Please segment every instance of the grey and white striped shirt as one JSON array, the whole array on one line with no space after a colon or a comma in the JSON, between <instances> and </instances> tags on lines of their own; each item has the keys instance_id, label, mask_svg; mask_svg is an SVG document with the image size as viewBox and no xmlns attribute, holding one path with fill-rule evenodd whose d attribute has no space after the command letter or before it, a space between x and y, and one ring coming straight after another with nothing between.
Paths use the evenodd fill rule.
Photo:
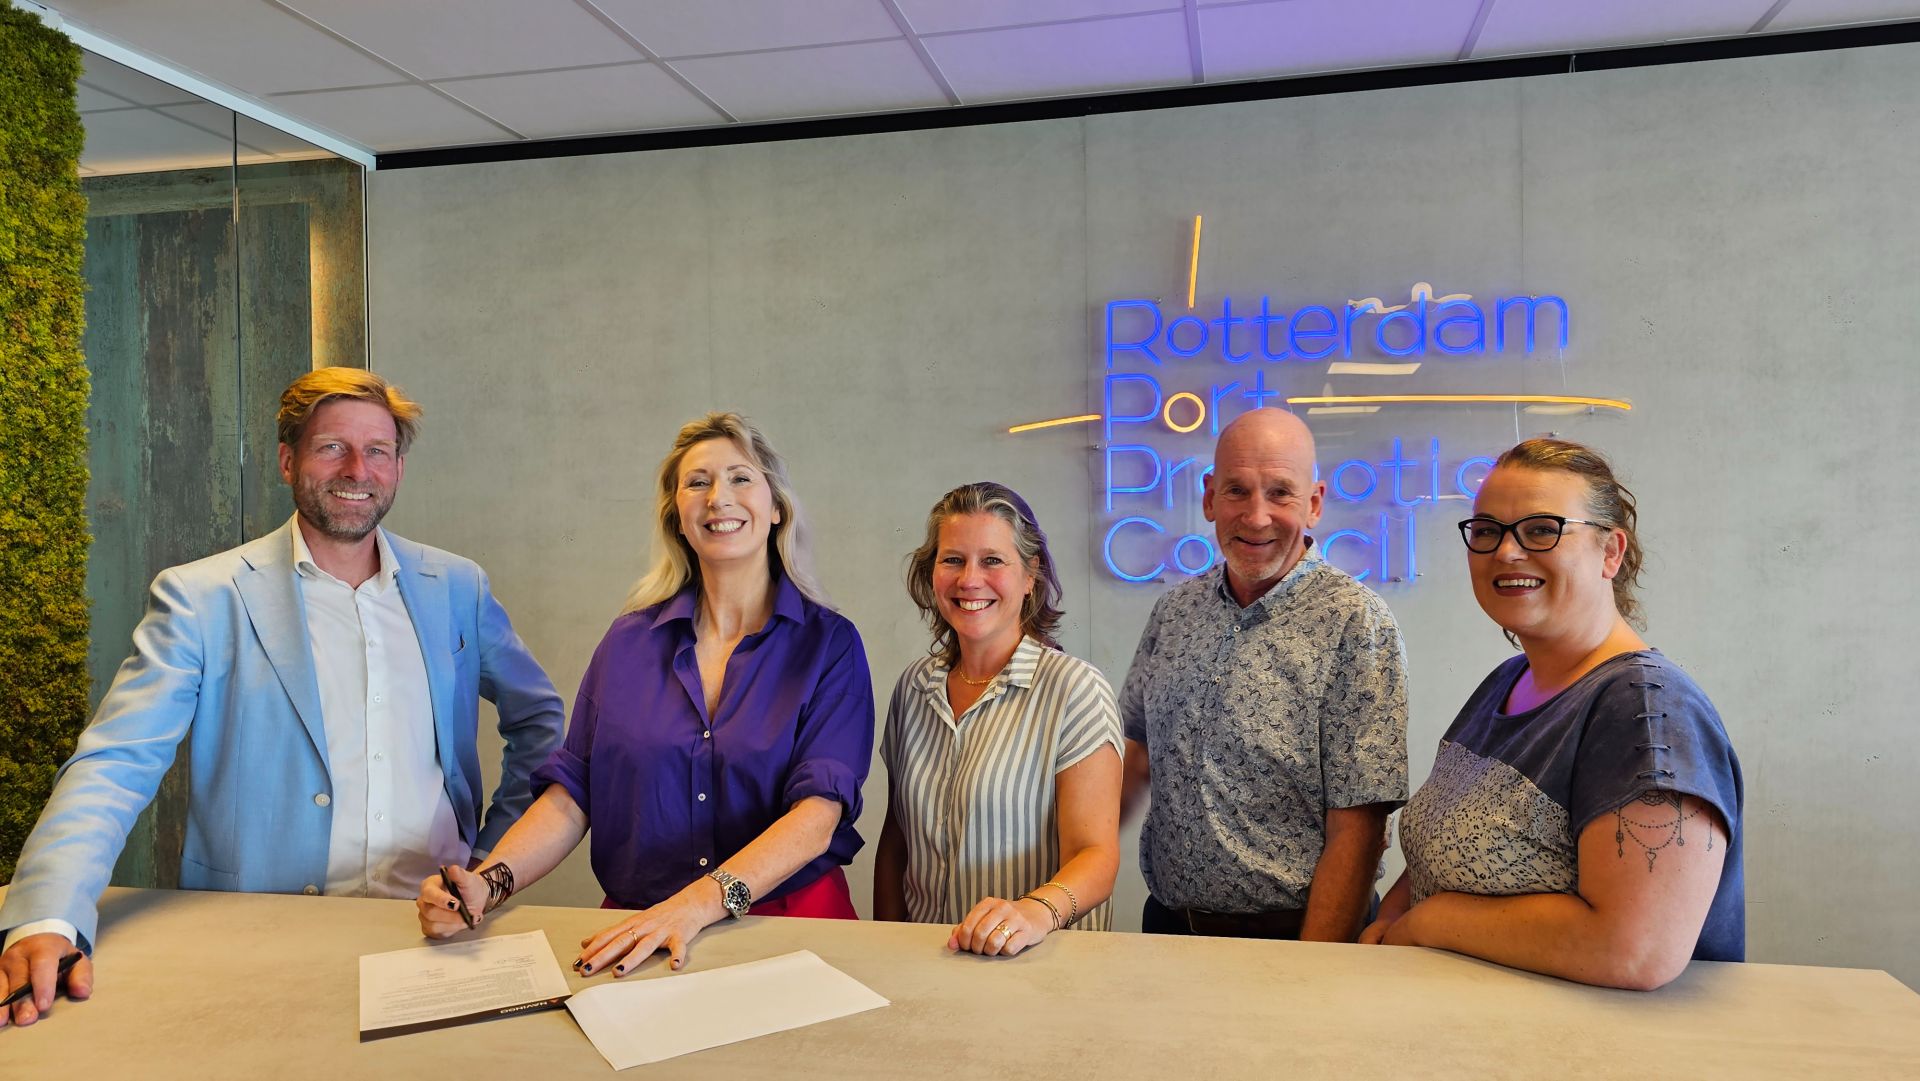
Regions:
<instances>
[{"instance_id":1,"label":"grey and white striped shirt","mask_svg":"<svg viewBox=\"0 0 1920 1081\"><path fill-rule=\"evenodd\" d=\"M1055 776L1109 744L1120 754L1122 735L1114 693L1097 667L1027 637L980 699L955 720L946 693L947 664L928 656L905 669L892 694L880 751L888 772L890 807L907 840L905 896L909 918L917 922L956 923L983 897L1016 898L1047 881L1060 867ZM1110 929L1110 906L1103 905L1074 925L1084 929Z\"/></svg>"}]
</instances>

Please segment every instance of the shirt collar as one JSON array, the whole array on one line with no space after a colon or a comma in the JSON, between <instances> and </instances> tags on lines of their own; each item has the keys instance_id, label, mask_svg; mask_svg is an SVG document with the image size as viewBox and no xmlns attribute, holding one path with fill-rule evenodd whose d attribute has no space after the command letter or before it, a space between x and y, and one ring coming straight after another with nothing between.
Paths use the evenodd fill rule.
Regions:
<instances>
[{"instance_id":1,"label":"shirt collar","mask_svg":"<svg viewBox=\"0 0 1920 1081\"><path fill-rule=\"evenodd\" d=\"M773 577L773 617L784 620L797 626L804 623L806 611L806 598L785 573L776 568ZM651 626L657 629L676 620L692 624L697 616L699 588L698 582L691 582L662 605Z\"/></svg>"},{"instance_id":2,"label":"shirt collar","mask_svg":"<svg viewBox=\"0 0 1920 1081\"><path fill-rule=\"evenodd\" d=\"M329 578L335 577L319 567L313 560L310 549L304 538L297 512L290 524L289 529L292 537L294 565L297 573L304 577L310 578L323 575ZM399 566L384 529L376 527L374 532L379 563L373 580L377 580L376 591L382 591L397 579Z\"/></svg>"},{"instance_id":3,"label":"shirt collar","mask_svg":"<svg viewBox=\"0 0 1920 1081\"><path fill-rule=\"evenodd\" d=\"M1024 689L1032 687L1040 660L1047 647L1031 635L1025 635L1001 673L1007 685ZM944 658L936 654L924 673L921 684L923 692L930 694L944 694L944 683L950 669Z\"/></svg>"},{"instance_id":4,"label":"shirt collar","mask_svg":"<svg viewBox=\"0 0 1920 1081\"><path fill-rule=\"evenodd\" d=\"M1244 610L1259 608L1269 609L1276 605L1302 578L1313 571L1315 565L1325 561L1313 539L1310 535L1305 538L1307 544L1296 564L1269 590ZM1215 593L1236 611L1242 611L1242 607L1234 596L1227 579L1227 567L1223 559L1213 571Z\"/></svg>"}]
</instances>

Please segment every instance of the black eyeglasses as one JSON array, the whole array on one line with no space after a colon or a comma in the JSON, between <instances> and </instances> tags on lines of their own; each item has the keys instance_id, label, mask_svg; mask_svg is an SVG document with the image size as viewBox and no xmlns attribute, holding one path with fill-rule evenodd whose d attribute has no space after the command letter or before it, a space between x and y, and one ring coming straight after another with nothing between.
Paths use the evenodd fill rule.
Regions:
<instances>
[{"instance_id":1,"label":"black eyeglasses","mask_svg":"<svg viewBox=\"0 0 1920 1081\"><path fill-rule=\"evenodd\" d=\"M1520 546L1527 551L1543 552L1555 549L1567 525L1576 524L1604 526L1600 523L1548 514L1526 516L1512 523L1504 523L1489 517L1475 517L1460 521L1458 525L1467 548L1474 553L1489 554L1498 550L1506 534L1511 532Z\"/></svg>"}]
</instances>

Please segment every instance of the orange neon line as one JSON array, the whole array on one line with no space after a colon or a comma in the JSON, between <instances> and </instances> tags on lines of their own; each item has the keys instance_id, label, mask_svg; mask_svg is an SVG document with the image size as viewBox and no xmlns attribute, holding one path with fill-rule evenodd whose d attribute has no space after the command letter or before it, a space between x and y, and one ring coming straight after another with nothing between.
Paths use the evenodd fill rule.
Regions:
<instances>
[{"instance_id":1,"label":"orange neon line","mask_svg":"<svg viewBox=\"0 0 1920 1081\"><path fill-rule=\"evenodd\" d=\"M1202 226L1202 216L1196 213L1194 221L1192 247L1190 261L1189 287L1187 297L1187 309L1192 310L1195 306L1198 260L1200 249Z\"/></svg>"},{"instance_id":2,"label":"orange neon line","mask_svg":"<svg viewBox=\"0 0 1920 1081\"><path fill-rule=\"evenodd\" d=\"M1409 394L1403 395L1324 396L1288 397L1287 403L1309 405L1340 404L1446 402L1451 403L1542 403L1575 404L1629 411L1633 406L1624 400L1593 397L1548 395L1450 394Z\"/></svg>"},{"instance_id":3,"label":"orange neon line","mask_svg":"<svg viewBox=\"0 0 1920 1081\"><path fill-rule=\"evenodd\" d=\"M1008 434L1017 434L1028 431L1066 425L1103 420L1103 414L1086 414L1034 422L1013 426L1008 429Z\"/></svg>"}]
</instances>

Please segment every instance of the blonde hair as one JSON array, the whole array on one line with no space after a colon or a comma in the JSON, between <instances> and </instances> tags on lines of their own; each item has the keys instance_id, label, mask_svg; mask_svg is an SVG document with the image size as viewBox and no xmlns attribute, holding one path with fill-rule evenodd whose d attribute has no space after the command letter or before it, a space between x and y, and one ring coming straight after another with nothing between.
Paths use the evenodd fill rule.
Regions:
<instances>
[{"instance_id":1,"label":"blonde hair","mask_svg":"<svg viewBox=\"0 0 1920 1081\"><path fill-rule=\"evenodd\" d=\"M925 542L909 556L907 574L908 593L922 613L934 637L928 653L941 658L950 668L960 663L960 647L955 631L939 614L932 578L939 545L939 530L949 519L972 514L990 514L1009 524L1022 565L1035 583L1023 601L1019 615L1021 631L1058 650L1054 635L1064 614L1059 605L1063 590L1044 534L1026 501L1003 484L988 481L967 484L950 491L929 510Z\"/></svg>"},{"instance_id":2,"label":"blonde hair","mask_svg":"<svg viewBox=\"0 0 1920 1081\"><path fill-rule=\"evenodd\" d=\"M423 410L397 387L369 370L342 366L331 366L313 370L294 380L281 395L277 421L279 442L292 447L297 445L307 422L320 405L335 399L349 399L369 402L385 407L393 417L397 433L397 452L404 457L414 439Z\"/></svg>"},{"instance_id":3,"label":"blonde hair","mask_svg":"<svg viewBox=\"0 0 1920 1081\"><path fill-rule=\"evenodd\" d=\"M807 599L826 607L825 593L812 572L809 531L786 471L785 462L760 430L736 412L713 412L683 425L658 470L656 510L652 543L652 564L629 593L621 613L630 613L664 602L700 580L698 559L683 534L676 500L681 462L695 445L714 439L728 439L767 480L781 522L771 528L769 566L783 573Z\"/></svg>"}]
</instances>

